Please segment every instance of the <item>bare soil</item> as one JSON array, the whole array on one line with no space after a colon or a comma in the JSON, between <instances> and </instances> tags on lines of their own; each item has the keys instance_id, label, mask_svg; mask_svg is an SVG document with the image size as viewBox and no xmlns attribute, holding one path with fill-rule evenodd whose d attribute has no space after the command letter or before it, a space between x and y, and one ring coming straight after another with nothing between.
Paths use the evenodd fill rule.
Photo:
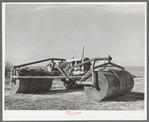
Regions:
<instances>
[{"instance_id":1,"label":"bare soil","mask_svg":"<svg viewBox=\"0 0 149 122\"><path fill-rule=\"evenodd\" d=\"M143 111L144 109L144 81L145 83L144 78L134 78L135 84L133 89L130 93L121 95L117 97L104 100L99 102L91 100L92 99L88 98L83 89L81 90L76 89L74 90L66 90L63 85L59 80L54 80L53 83L51 90L47 92L34 93L24 94L10 94L10 90L9 81L6 80L5 85L5 92L4 109L7 110L114 110L119 111L124 110L131 111L135 110L139 111Z\"/></svg>"}]
</instances>

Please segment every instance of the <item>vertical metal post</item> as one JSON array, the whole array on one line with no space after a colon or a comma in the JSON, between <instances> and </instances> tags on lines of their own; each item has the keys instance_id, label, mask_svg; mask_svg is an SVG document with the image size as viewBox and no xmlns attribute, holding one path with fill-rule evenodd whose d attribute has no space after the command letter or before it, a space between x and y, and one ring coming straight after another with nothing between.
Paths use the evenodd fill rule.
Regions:
<instances>
[{"instance_id":1,"label":"vertical metal post","mask_svg":"<svg viewBox=\"0 0 149 122\"><path fill-rule=\"evenodd\" d=\"M84 47L83 45L82 56L82 64L84 61ZM82 65L82 70L84 73L84 65Z\"/></svg>"},{"instance_id":2,"label":"vertical metal post","mask_svg":"<svg viewBox=\"0 0 149 122\"><path fill-rule=\"evenodd\" d=\"M92 69L92 82L94 85L95 80L94 75L94 67L96 59L94 59L91 67Z\"/></svg>"}]
</instances>

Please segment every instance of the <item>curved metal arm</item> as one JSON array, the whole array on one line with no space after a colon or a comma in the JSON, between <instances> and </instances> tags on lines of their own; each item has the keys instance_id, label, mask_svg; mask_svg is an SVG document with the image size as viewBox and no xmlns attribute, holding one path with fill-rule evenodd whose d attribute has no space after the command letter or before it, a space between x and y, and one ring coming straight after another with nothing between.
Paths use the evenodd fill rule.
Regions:
<instances>
[{"instance_id":1,"label":"curved metal arm","mask_svg":"<svg viewBox=\"0 0 149 122\"><path fill-rule=\"evenodd\" d=\"M15 67L21 67L29 65L43 62L51 60L55 60L66 61L65 59L55 58L50 58L42 60L41 60L29 63L18 65L13 67L17 68Z\"/></svg>"},{"instance_id":2,"label":"curved metal arm","mask_svg":"<svg viewBox=\"0 0 149 122\"><path fill-rule=\"evenodd\" d=\"M81 66L87 63L94 61L104 60L108 60L110 62L112 60L112 56L111 58L109 54L109 57L106 58L106 57L101 58L101 57L94 58L89 60L82 63L80 63L74 66L69 70L69 74L72 75L72 72L75 67Z\"/></svg>"}]
</instances>

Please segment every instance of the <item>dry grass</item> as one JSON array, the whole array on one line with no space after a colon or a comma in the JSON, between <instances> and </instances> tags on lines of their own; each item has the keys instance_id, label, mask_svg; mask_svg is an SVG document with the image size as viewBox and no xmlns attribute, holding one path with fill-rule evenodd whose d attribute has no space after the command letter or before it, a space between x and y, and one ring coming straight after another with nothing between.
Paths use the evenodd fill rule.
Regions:
<instances>
[{"instance_id":1,"label":"dry grass","mask_svg":"<svg viewBox=\"0 0 149 122\"><path fill-rule=\"evenodd\" d=\"M66 90L63 85L62 82L54 80L51 91L39 93L21 94L10 94L10 89L9 82L6 82L5 89L5 110L119 110L117 111L124 110L144 110L144 79L142 78L136 78L135 80L135 84L133 89L129 94L125 94L121 96L109 99L99 102L94 101L88 98L85 93L84 90Z\"/></svg>"}]
</instances>

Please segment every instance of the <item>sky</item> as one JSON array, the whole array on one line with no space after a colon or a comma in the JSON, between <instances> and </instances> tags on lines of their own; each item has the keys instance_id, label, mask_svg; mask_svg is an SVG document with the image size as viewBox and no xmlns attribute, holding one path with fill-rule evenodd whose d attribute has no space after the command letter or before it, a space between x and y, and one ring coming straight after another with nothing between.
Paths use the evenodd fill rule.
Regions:
<instances>
[{"instance_id":1,"label":"sky","mask_svg":"<svg viewBox=\"0 0 149 122\"><path fill-rule=\"evenodd\" d=\"M136 3L128 4L121 4L123 3L115 4L61 4L59 3L55 4L49 3L51 4L6 4L5 9L5 60L9 61L15 65L36 61L48 58L59 58L70 59L73 57L77 58L81 58L82 54L82 50L83 46L85 47L84 52L85 57L93 58L96 57L107 57L109 54L112 58L112 62L124 66L145 66L145 27L145 4L134 4Z\"/></svg>"}]
</instances>

